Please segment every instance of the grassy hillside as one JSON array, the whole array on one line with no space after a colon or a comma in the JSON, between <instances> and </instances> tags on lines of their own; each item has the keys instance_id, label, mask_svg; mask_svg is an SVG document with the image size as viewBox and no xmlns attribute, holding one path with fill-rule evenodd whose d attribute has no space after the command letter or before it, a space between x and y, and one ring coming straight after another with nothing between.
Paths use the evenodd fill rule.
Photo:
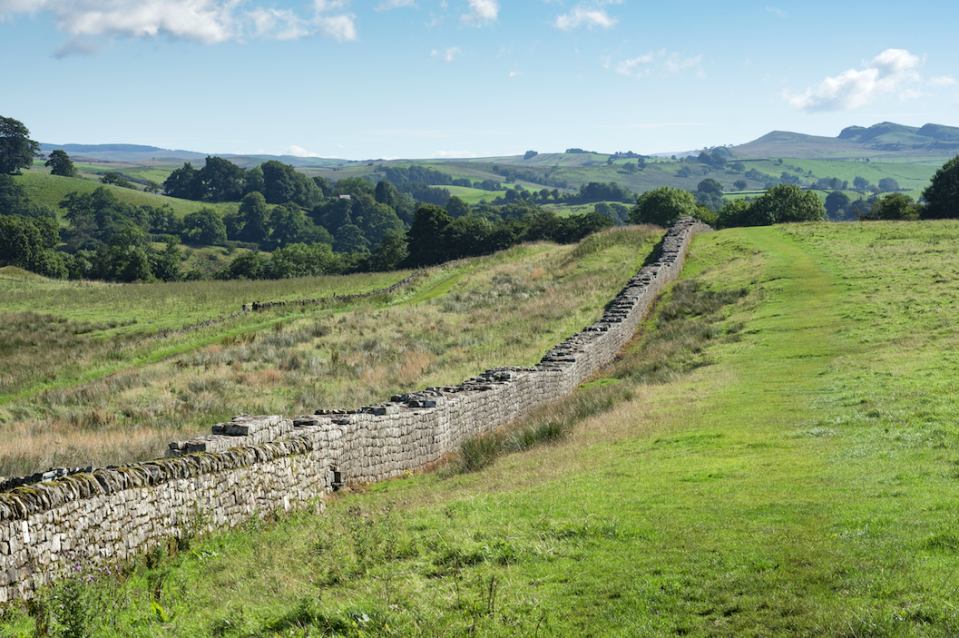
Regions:
<instances>
[{"instance_id":1,"label":"grassy hillside","mask_svg":"<svg viewBox=\"0 0 959 638\"><path fill-rule=\"evenodd\" d=\"M36 203L58 209L59 203L71 192L89 193L102 186L112 191L119 201L133 205L161 207L165 205L171 207L180 218L203 207L213 207L223 214L229 210L236 210L238 203L212 204L179 199L110 185L104 185L99 182L99 177L90 174L88 179L72 178L50 175L48 170L33 168L14 178L24 187L29 198Z\"/></svg>"},{"instance_id":2,"label":"grassy hillside","mask_svg":"<svg viewBox=\"0 0 959 638\"><path fill-rule=\"evenodd\" d=\"M736 157L783 157L813 159L840 159L885 158L893 161L911 158L928 158L939 159L953 156L959 152L959 128L926 123L922 128L883 122L867 127L852 126L846 128L836 137L815 136L792 132L774 131L746 144L730 147L730 152Z\"/></svg>"},{"instance_id":3,"label":"grassy hillside","mask_svg":"<svg viewBox=\"0 0 959 638\"><path fill-rule=\"evenodd\" d=\"M601 316L603 306L638 268L660 236L650 228L634 227L601 233L576 246L532 245L435 269L407 289L349 304L329 299L332 295L383 288L410 274L406 272L259 282L212 282L119 286L0 278L0 427L7 435L0 438L0 475L28 473L54 465L102 465L160 456L169 440L208 432L212 424L241 413L301 414L322 407L354 408L427 386L457 383L493 366L534 364L552 345ZM245 302L302 298L324 297L321 305L282 307L238 317L187 334L144 340L157 332L235 313Z\"/></svg>"},{"instance_id":4,"label":"grassy hillside","mask_svg":"<svg viewBox=\"0 0 959 638\"><path fill-rule=\"evenodd\" d=\"M957 222L794 226L730 230L697 237L680 284L608 379L589 384L568 403L538 419L574 418L577 427L565 442L502 458L486 471L463 475L451 470L389 482L332 499L325 515L304 514L193 542L188 551L89 588L106 600L94 624L107 636L147 627L156 635L271 636L275 635L700 636L955 636L959 631L956 601L957 508L959 352ZM6 635L31 631L33 621L18 610L7 615Z\"/></svg>"}]
</instances>

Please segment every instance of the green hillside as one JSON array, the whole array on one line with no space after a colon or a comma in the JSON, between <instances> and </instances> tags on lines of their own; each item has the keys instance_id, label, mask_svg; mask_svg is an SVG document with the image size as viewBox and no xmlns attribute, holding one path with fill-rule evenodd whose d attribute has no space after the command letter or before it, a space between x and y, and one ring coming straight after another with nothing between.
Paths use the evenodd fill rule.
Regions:
<instances>
[{"instance_id":1,"label":"green hillside","mask_svg":"<svg viewBox=\"0 0 959 638\"><path fill-rule=\"evenodd\" d=\"M488 368L505 364L532 365L553 345L600 316L605 303L616 294L651 251L662 232L645 226L603 232L577 245L525 244L489 257L466 259L435 268L397 292L347 303L332 297L383 289L410 275L410 271L260 281L190 282L127 285L51 280L0 270L0 425L11 435L0 439L0 475L23 474L56 465L114 464L158 457L169 440L209 432L210 423L241 413L299 414L322 407L360 407L409 390L460 382ZM284 301L319 298L318 304L287 306L231 317L253 301ZM185 334L159 335L213 319L222 321Z\"/></svg>"},{"instance_id":2,"label":"green hillside","mask_svg":"<svg viewBox=\"0 0 959 638\"><path fill-rule=\"evenodd\" d=\"M72 178L50 175L48 170L35 168L24 172L15 178L24 188L30 200L57 210L60 202L71 192L89 193L102 186L108 189L122 202L138 206L151 206L155 207L170 206L179 219L204 207L213 207L222 214L237 207L237 203L227 203L215 204L179 199L111 185L104 185L90 172L88 167L80 167L81 175L90 175L91 179Z\"/></svg>"},{"instance_id":3,"label":"green hillside","mask_svg":"<svg viewBox=\"0 0 959 638\"><path fill-rule=\"evenodd\" d=\"M180 552L87 586L102 607L89 606L89 625L110 635L149 628L158 635L297 636L479 635L488 636L764 636L768 637L951 636L959 634L959 610L955 607L959 446L959 330L954 320L959 307L959 223L810 224L725 231L697 236L682 276L621 362L559 406L533 417L533 424L571 418L575 428L567 440L501 458L484 471L460 474L455 463L440 471L379 484L331 499L324 514L302 513L199 539ZM8 611L3 635L31 634L35 625L23 610ZM463 294L455 289L433 302L445 307Z\"/></svg>"},{"instance_id":4,"label":"green hillside","mask_svg":"<svg viewBox=\"0 0 959 638\"><path fill-rule=\"evenodd\" d=\"M751 142L727 149L737 158L761 157L819 159L902 158L926 158L943 159L959 154L959 128L927 123L922 127L913 127L886 122L867 127L853 126L845 128L836 138L807 135L801 133L774 131Z\"/></svg>"}]
</instances>

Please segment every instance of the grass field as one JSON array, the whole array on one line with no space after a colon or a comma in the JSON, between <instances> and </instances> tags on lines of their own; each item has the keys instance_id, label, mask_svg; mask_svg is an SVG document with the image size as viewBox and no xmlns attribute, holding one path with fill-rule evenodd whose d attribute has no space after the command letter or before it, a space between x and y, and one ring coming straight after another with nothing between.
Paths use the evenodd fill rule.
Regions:
<instances>
[{"instance_id":1,"label":"grass field","mask_svg":"<svg viewBox=\"0 0 959 638\"><path fill-rule=\"evenodd\" d=\"M637 226L598 235L577 246L534 245L517 247L494 256L464 261L433 270L410 287L348 305L331 300L315 306L279 308L253 313L182 335L144 340L157 332L237 312L244 302L319 297L383 288L408 275L404 272L263 282L204 282L125 286L1 279L0 387L0 475L28 473L54 465L102 465L157 457L169 440L208 432L211 425L241 413L301 414L321 407L354 408L428 386L458 383L486 369L502 365L532 365L550 347L600 316L603 306L643 262L660 234Z\"/></svg>"},{"instance_id":2,"label":"grass field","mask_svg":"<svg viewBox=\"0 0 959 638\"><path fill-rule=\"evenodd\" d=\"M177 554L86 585L91 601L71 608L101 635L332 636L832 636L955 636L959 631L959 533L957 527L959 464L959 331L955 319L959 304L959 223L820 224L730 230L697 237L683 275L683 298L676 289L608 377L589 384L544 418L571 417L576 425L566 441L501 458L484 471L465 474L449 469L384 483L332 499L325 515L301 514L194 541ZM1 636L30 635L35 622L22 610L10 610ZM720 291L729 291L724 305L705 303Z\"/></svg>"},{"instance_id":3,"label":"grass field","mask_svg":"<svg viewBox=\"0 0 959 638\"><path fill-rule=\"evenodd\" d=\"M869 162L796 159L785 158L780 165L777 159L741 160L748 170L752 168L777 177L784 171L799 176L804 179L810 179L808 172L812 171L814 179L825 178L835 178L848 181L851 187L855 178L860 176L866 179L873 185L877 185L881 179L888 177L896 179L902 189L913 190L920 190L926 187L934 174L949 158L916 160L911 162L899 161L873 161Z\"/></svg>"},{"instance_id":4,"label":"grass field","mask_svg":"<svg viewBox=\"0 0 959 638\"><path fill-rule=\"evenodd\" d=\"M211 203L197 202L147 193L142 191L101 184L98 178L88 179L72 178L50 175L47 170L34 168L15 178L24 188L29 199L41 205L49 206L62 213L58 207L60 202L71 192L89 193L102 186L110 190L119 201L133 205L161 207L165 205L173 209L175 214L181 218L204 207L214 207L221 215L238 208L238 203Z\"/></svg>"}]
</instances>

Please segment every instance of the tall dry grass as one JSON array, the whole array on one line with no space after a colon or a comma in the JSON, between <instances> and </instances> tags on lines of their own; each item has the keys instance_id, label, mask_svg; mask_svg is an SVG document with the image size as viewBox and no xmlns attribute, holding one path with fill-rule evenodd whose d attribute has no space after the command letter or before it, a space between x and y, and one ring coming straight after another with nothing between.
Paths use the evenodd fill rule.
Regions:
<instances>
[{"instance_id":1,"label":"tall dry grass","mask_svg":"<svg viewBox=\"0 0 959 638\"><path fill-rule=\"evenodd\" d=\"M349 311L286 314L279 322L260 317L262 328L230 335L191 351L85 383L52 389L0 405L0 475L24 474L52 467L118 464L158 457L170 440L208 433L211 425L241 413L309 414L319 408L354 408L385 400L391 395L430 386L458 383L493 366L534 364L553 345L600 317L605 303L614 296L654 246L657 236L644 228L609 233L600 248L576 260L568 257L577 247L542 245L523 247L452 269L447 275L458 278L447 294L419 303L359 307Z\"/></svg>"}]
</instances>

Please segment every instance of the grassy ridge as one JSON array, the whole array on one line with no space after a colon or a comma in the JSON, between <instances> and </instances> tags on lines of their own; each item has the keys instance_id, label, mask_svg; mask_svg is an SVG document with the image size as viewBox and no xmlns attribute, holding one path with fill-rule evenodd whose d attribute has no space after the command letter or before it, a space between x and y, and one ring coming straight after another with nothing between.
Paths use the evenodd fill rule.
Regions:
<instances>
[{"instance_id":1,"label":"grassy ridge","mask_svg":"<svg viewBox=\"0 0 959 638\"><path fill-rule=\"evenodd\" d=\"M419 475L332 500L327 516L298 515L271 525L212 537L105 590L119 603L108 607L98 628L150 627L156 635L213 634L227 636L319 635L896 636L952 636L957 634L957 481L959 341L954 320L959 291L955 250L959 223L812 225L731 230L697 237L684 274L711 290L747 289L748 296L701 324L719 335L739 334L688 350L694 364L654 385L635 384L628 373L580 392L592 402L566 443L501 458L486 472ZM642 355L669 325L661 319L634 346ZM18 611L9 617L9 633L32 626Z\"/></svg>"},{"instance_id":2,"label":"grassy ridge","mask_svg":"<svg viewBox=\"0 0 959 638\"><path fill-rule=\"evenodd\" d=\"M49 206L59 211L59 203L71 192L89 193L102 186L110 190L121 202L133 205L161 207L165 205L171 207L179 218L205 207L216 208L221 215L238 207L238 203L211 203L197 202L147 193L142 191L101 184L98 180L93 180L56 176L36 169L32 169L15 178L24 188L29 199L41 205Z\"/></svg>"}]
</instances>

